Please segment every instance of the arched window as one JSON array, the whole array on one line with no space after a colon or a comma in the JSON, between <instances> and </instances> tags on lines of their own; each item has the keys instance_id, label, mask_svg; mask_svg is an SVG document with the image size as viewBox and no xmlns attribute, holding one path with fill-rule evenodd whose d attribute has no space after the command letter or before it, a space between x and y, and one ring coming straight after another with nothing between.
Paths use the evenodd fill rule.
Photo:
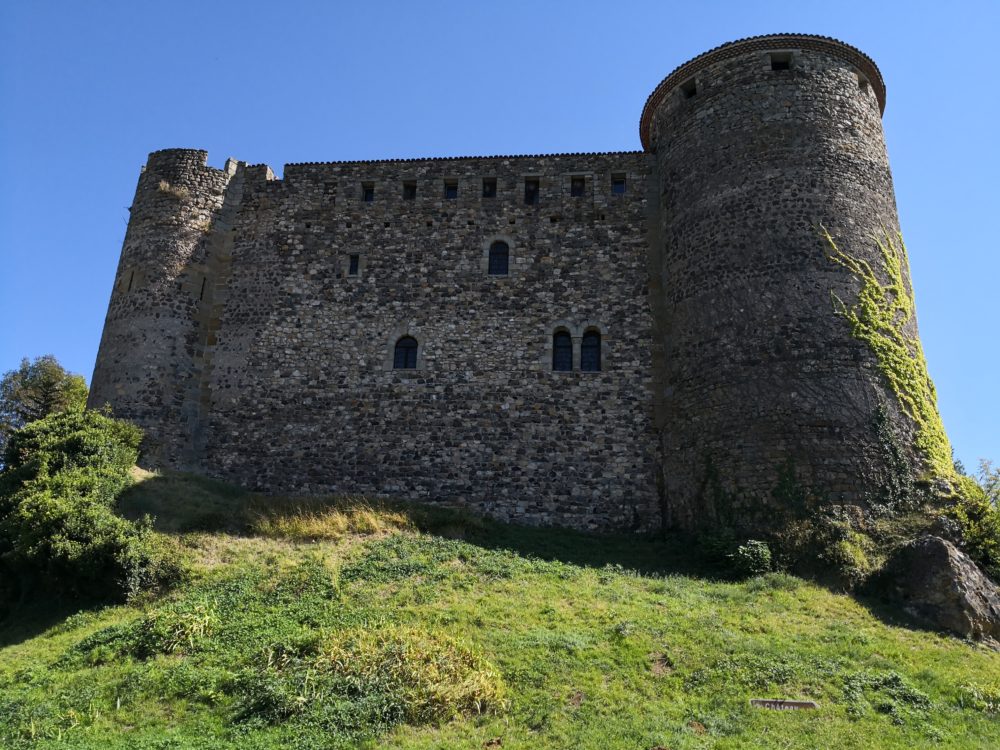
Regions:
<instances>
[{"instance_id":1,"label":"arched window","mask_svg":"<svg viewBox=\"0 0 1000 750\"><path fill-rule=\"evenodd\" d=\"M584 333L581 343L581 371L601 371L601 335L597 330L591 329Z\"/></svg>"},{"instance_id":2,"label":"arched window","mask_svg":"<svg viewBox=\"0 0 1000 750\"><path fill-rule=\"evenodd\" d=\"M572 371L573 348L572 341L569 333L565 331L558 331L553 336L553 350L552 369L555 371Z\"/></svg>"},{"instance_id":3,"label":"arched window","mask_svg":"<svg viewBox=\"0 0 1000 750\"><path fill-rule=\"evenodd\" d=\"M417 340L409 336L404 336L397 341L394 352L394 369L415 369L417 365L417 356L418 344Z\"/></svg>"},{"instance_id":4,"label":"arched window","mask_svg":"<svg viewBox=\"0 0 1000 750\"><path fill-rule=\"evenodd\" d=\"M491 244L489 251L488 274L493 275L507 275L509 262L509 247L507 243L502 241L496 241Z\"/></svg>"}]
</instances>

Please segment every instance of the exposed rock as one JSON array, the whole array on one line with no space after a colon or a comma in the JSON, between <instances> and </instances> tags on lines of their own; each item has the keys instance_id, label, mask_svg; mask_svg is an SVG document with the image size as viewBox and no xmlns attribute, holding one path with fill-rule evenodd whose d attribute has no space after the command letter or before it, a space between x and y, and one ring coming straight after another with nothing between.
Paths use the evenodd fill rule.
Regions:
<instances>
[{"instance_id":1,"label":"exposed rock","mask_svg":"<svg viewBox=\"0 0 1000 750\"><path fill-rule=\"evenodd\" d=\"M906 544L892 556L874 583L876 589L891 601L900 604L908 613L932 625L966 637L984 641L995 647L1000 646L1000 587L987 578L973 561L951 543L939 537L928 535Z\"/></svg>"}]
</instances>

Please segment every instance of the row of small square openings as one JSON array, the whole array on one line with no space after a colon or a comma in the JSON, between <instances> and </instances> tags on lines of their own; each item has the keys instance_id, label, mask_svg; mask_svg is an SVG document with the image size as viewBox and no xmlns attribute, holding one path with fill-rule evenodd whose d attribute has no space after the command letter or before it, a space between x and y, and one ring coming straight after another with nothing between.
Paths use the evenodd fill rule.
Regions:
<instances>
[{"instance_id":1,"label":"row of small square openings","mask_svg":"<svg viewBox=\"0 0 1000 750\"><path fill-rule=\"evenodd\" d=\"M524 202L528 205L538 205L540 196L540 179L529 177L524 179ZM573 175L570 179L570 197L584 197L586 190L586 177ZM622 195L626 193L626 174L612 174L611 179L611 194ZM497 198L497 180L493 178L484 178L482 182L482 198ZM447 200L454 200L458 198L459 184L457 180L444 180L443 198ZM403 181L402 186L402 200L415 200L417 196L417 181ZM375 202L375 184L371 182L363 182L361 196L363 202Z\"/></svg>"},{"instance_id":2,"label":"row of small square openings","mask_svg":"<svg viewBox=\"0 0 1000 750\"><path fill-rule=\"evenodd\" d=\"M770 67L772 71L786 71L791 69L792 65L792 52L775 52L769 53ZM681 83L679 87L683 97L687 100L694 97L698 94L696 79L692 78Z\"/></svg>"},{"instance_id":3,"label":"row of small square openings","mask_svg":"<svg viewBox=\"0 0 1000 750\"><path fill-rule=\"evenodd\" d=\"M493 276L507 276L509 272L509 263L510 249L508 243L500 240L491 243L488 253L488 261L487 274ZM361 268L361 254L348 254L347 276L352 277L360 276ZM132 281L130 276L129 282L130 286ZM204 283L201 291L204 293Z\"/></svg>"}]
</instances>

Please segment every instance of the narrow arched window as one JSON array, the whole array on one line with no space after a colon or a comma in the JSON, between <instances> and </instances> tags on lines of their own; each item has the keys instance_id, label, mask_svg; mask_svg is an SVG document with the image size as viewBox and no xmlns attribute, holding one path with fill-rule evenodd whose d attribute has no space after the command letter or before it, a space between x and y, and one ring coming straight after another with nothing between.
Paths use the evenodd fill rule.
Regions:
<instances>
[{"instance_id":1,"label":"narrow arched window","mask_svg":"<svg viewBox=\"0 0 1000 750\"><path fill-rule=\"evenodd\" d=\"M592 329L585 332L581 342L581 371L601 371L601 334L597 331Z\"/></svg>"},{"instance_id":2,"label":"narrow arched window","mask_svg":"<svg viewBox=\"0 0 1000 750\"><path fill-rule=\"evenodd\" d=\"M393 369L416 369L418 342L413 337L405 336L398 340L395 346Z\"/></svg>"},{"instance_id":3,"label":"narrow arched window","mask_svg":"<svg viewBox=\"0 0 1000 750\"><path fill-rule=\"evenodd\" d=\"M552 369L555 371L571 371L572 367L573 351L572 340L569 333L565 331L558 331L553 336L553 350Z\"/></svg>"},{"instance_id":4,"label":"narrow arched window","mask_svg":"<svg viewBox=\"0 0 1000 750\"><path fill-rule=\"evenodd\" d=\"M496 241L491 244L489 251L488 273L491 275L507 275L509 263L509 247L507 243L502 241Z\"/></svg>"}]
</instances>

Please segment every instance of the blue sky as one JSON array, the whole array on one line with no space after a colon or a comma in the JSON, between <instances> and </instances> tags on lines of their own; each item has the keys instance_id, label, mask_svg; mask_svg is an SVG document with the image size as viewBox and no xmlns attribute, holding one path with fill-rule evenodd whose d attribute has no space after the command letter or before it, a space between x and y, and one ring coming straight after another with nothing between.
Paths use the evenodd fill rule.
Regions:
<instances>
[{"instance_id":1,"label":"blue sky","mask_svg":"<svg viewBox=\"0 0 1000 750\"><path fill-rule=\"evenodd\" d=\"M21 357L53 353L72 371L91 374L136 179L149 151L169 147L205 148L216 167L228 156L281 169L288 162L403 157L639 149L638 118L647 95L677 64L726 41L760 33L801 32L835 36L872 55L887 81L888 101L884 122L904 235L909 246L921 333L943 416L958 455L970 468L981 455L1000 461L998 233L992 223L998 211L1000 89L996 52L1000 2L677 2L284 2L61 2L6 0L0 8L0 372L16 367Z\"/></svg>"}]
</instances>

